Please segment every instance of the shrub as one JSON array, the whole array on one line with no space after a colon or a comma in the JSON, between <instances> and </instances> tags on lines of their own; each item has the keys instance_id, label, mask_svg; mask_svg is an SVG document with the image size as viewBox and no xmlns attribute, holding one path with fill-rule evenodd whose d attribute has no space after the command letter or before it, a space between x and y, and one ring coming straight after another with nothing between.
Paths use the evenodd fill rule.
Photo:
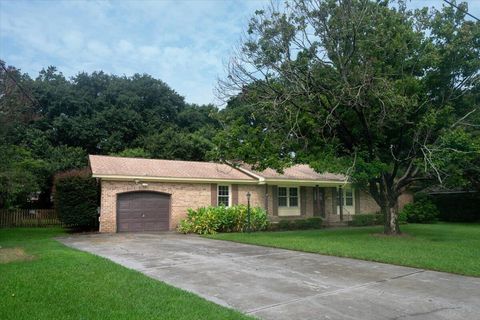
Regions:
<instances>
[{"instance_id":1,"label":"shrub","mask_svg":"<svg viewBox=\"0 0 480 320\"><path fill-rule=\"evenodd\" d=\"M223 206L213 207L202 207L195 210L191 209L188 209L187 214L187 218L179 222L178 231L184 233L213 234L217 232L242 232L247 230L248 213L247 206L243 205L236 205L238 206L227 207ZM250 209L250 227L251 231L265 230L268 225L267 213L262 208L254 207Z\"/></svg>"},{"instance_id":2,"label":"shrub","mask_svg":"<svg viewBox=\"0 0 480 320\"><path fill-rule=\"evenodd\" d=\"M291 220L280 220L277 224L279 230L293 230L294 225L293 224Z\"/></svg>"},{"instance_id":3,"label":"shrub","mask_svg":"<svg viewBox=\"0 0 480 320\"><path fill-rule=\"evenodd\" d=\"M55 208L62 223L69 227L82 230L91 230L98 227L98 212L97 214L99 190L95 179L91 178L89 171L81 170L75 170L60 174L55 177L54 184Z\"/></svg>"},{"instance_id":4,"label":"shrub","mask_svg":"<svg viewBox=\"0 0 480 320\"><path fill-rule=\"evenodd\" d=\"M432 201L425 197L420 198L413 203L406 204L402 211L402 215L405 215L408 222L413 223L428 223L432 222L437 221L439 213L438 209Z\"/></svg>"},{"instance_id":5,"label":"shrub","mask_svg":"<svg viewBox=\"0 0 480 320\"><path fill-rule=\"evenodd\" d=\"M380 220L381 218L377 217L380 215L376 214L358 214L352 216L352 220L349 223L350 226L371 226L377 224Z\"/></svg>"},{"instance_id":6,"label":"shrub","mask_svg":"<svg viewBox=\"0 0 480 320\"><path fill-rule=\"evenodd\" d=\"M322 219L317 217L313 217L313 218L302 219L290 220L281 220L277 223L273 229L274 230L298 230L317 229L321 228L323 225L323 221Z\"/></svg>"}]
</instances>

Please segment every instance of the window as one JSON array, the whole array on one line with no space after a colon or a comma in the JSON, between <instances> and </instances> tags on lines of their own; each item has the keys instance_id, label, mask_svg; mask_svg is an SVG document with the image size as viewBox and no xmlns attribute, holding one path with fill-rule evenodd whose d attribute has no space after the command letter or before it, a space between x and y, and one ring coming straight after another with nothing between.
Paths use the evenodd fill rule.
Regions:
<instances>
[{"instance_id":1,"label":"window","mask_svg":"<svg viewBox=\"0 0 480 320\"><path fill-rule=\"evenodd\" d=\"M353 206L353 194L352 189L345 189L345 197L344 195L345 206Z\"/></svg>"},{"instance_id":2,"label":"window","mask_svg":"<svg viewBox=\"0 0 480 320\"><path fill-rule=\"evenodd\" d=\"M217 202L219 206L229 206L230 200L230 189L228 185L219 185L218 188L217 198Z\"/></svg>"},{"instance_id":3,"label":"window","mask_svg":"<svg viewBox=\"0 0 480 320\"><path fill-rule=\"evenodd\" d=\"M341 204L340 200L340 192L344 193L342 194L343 206L352 206L354 205L353 194L353 189L351 188L344 188L346 187L337 189L337 202L339 206Z\"/></svg>"},{"instance_id":4,"label":"window","mask_svg":"<svg viewBox=\"0 0 480 320\"><path fill-rule=\"evenodd\" d=\"M298 199L299 197L298 187L279 187L278 190L278 206L281 207L298 207L299 201Z\"/></svg>"}]
</instances>

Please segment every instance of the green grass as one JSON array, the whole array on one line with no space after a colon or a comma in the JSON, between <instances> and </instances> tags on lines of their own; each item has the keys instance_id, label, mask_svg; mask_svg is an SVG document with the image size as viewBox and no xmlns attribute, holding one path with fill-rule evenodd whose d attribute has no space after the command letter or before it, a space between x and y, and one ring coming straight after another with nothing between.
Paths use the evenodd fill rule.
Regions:
<instances>
[{"instance_id":1,"label":"green grass","mask_svg":"<svg viewBox=\"0 0 480 320\"><path fill-rule=\"evenodd\" d=\"M455 224L439 223L425 225L417 224L401 225L404 236L390 237L379 235L382 231L382 227L369 227L278 232L262 232L247 234L235 233L207 236L214 239L226 240L259 245L359 259L435 270L473 276L480 276L480 224Z\"/></svg>"},{"instance_id":2,"label":"green grass","mask_svg":"<svg viewBox=\"0 0 480 320\"><path fill-rule=\"evenodd\" d=\"M0 319L247 319L251 319L237 312L207 301L195 295L147 277L140 273L123 267L103 258L66 247L52 238L63 233L61 229L0 229L0 247L5 248L23 248L28 256L27 260L0 264ZM15 250L4 250L9 253Z\"/></svg>"}]
</instances>

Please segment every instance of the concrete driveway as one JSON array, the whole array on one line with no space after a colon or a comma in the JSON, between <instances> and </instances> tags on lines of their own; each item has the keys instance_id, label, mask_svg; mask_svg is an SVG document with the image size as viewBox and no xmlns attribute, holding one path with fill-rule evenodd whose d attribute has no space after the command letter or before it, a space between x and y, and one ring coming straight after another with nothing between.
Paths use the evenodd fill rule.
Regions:
<instances>
[{"instance_id":1,"label":"concrete driveway","mask_svg":"<svg viewBox=\"0 0 480 320\"><path fill-rule=\"evenodd\" d=\"M480 279L424 270L349 259L205 239L195 236L167 233L163 234L115 234L77 235L58 239L69 246L93 253L172 285L195 293L216 303L236 309L259 318L268 319L432 319L480 319Z\"/></svg>"}]
</instances>

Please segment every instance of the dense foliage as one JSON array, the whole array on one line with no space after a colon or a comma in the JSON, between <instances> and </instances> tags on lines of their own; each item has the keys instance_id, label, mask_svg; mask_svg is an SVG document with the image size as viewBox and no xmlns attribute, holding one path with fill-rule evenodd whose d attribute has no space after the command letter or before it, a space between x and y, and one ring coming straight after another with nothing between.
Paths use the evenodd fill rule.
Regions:
<instances>
[{"instance_id":1,"label":"dense foliage","mask_svg":"<svg viewBox=\"0 0 480 320\"><path fill-rule=\"evenodd\" d=\"M91 230L98 226L98 214L97 210L99 205L99 188L95 179L91 178L89 170L79 171L76 170L56 176L54 184L55 192L55 208L58 212L59 217L63 224L69 227L82 230Z\"/></svg>"},{"instance_id":2,"label":"dense foliage","mask_svg":"<svg viewBox=\"0 0 480 320\"><path fill-rule=\"evenodd\" d=\"M188 209L187 218L183 220L179 223L178 231L184 233L213 234L219 232L244 232L248 230L247 210L247 206L242 205L227 207L223 206L213 207L201 207L196 210ZM268 224L267 214L265 210L259 207L250 208L250 231L257 231L264 230L267 228Z\"/></svg>"},{"instance_id":3,"label":"dense foliage","mask_svg":"<svg viewBox=\"0 0 480 320\"><path fill-rule=\"evenodd\" d=\"M219 82L218 93L229 103L222 115L226 125L216 142L220 147L214 150L218 158L231 159L238 158L261 168L272 167L280 169L296 163L307 163L319 171L330 171L348 174L356 185L369 193L376 201L385 217L385 234L399 234L397 199L409 186L437 183L464 188L478 187L480 152L480 23L467 18L468 4L459 2L458 8L446 4L441 8L408 10L405 1L320 0L316 1L299 0L284 6L272 6L256 12L248 25L247 34L230 60L227 76Z\"/></svg>"},{"instance_id":4,"label":"dense foliage","mask_svg":"<svg viewBox=\"0 0 480 320\"><path fill-rule=\"evenodd\" d=\"M402 212L402 213L406 218L409 223L431 223L437 221L439 216L439 211L435 204L427 197L422 197L417 199L412 203L406 204Z\"/></svg>"},{"instance_id":5,"label":"dense foliage","mask_svg":"<svg viewBox=\"0 0 480 320\"><path fill-rule=\"evenodd\" d=\"M282 230L300 230L319 229L323 227L323 221L321 218L313 217L311 218L302 219L288 220L281 220L276 223L272 223L269 228L269 229L273 231Z\"/></svg>"},{"instance_id":6,"label":"dense foliage","mask_svg":"<svg viewBox=\"0 0 480 320\"><path fill-rule=\"evenodd\" d=\"M356 215L353 215L351 221L349 221L349 225L354 226L370 226L374 225L379 224L380 218L379 220L378 214L360 214Z\"/></svg>"},{"instance_id":7,"label":"dense foliage","mask_svg":"<svg viewBox=\"0 0 480 320\"><path fill-rule=\"evenodd\" d=\"M480 222L480 192L459 192L455 193L440 193L431 195L430 198L439 210L439 220L443 221L458 222Z\"/></svg>"},{"instance_id":8,"label":"dense foliage","mask_svg":"<svg viewBox=\"0 0 480 320\"><path fill-rule=\"evenodd\" d=\"M58 172L87 166L87 154L108 154L137 157L191 160L205 160L206 154L212 147L212 139L219 125L214 117L218 110L210 105L201 106L189 104L165 83L148 75L137 74L131 77L110 75L102 72L81 73L68 80L54 67L43 69L35 79L13 67L8 67L0 61L5 68L0 69L0 208L32 206L29 200L32 194L40 193L40 206L48 207L53 175Z\"/></svg>"}]
</instances>

